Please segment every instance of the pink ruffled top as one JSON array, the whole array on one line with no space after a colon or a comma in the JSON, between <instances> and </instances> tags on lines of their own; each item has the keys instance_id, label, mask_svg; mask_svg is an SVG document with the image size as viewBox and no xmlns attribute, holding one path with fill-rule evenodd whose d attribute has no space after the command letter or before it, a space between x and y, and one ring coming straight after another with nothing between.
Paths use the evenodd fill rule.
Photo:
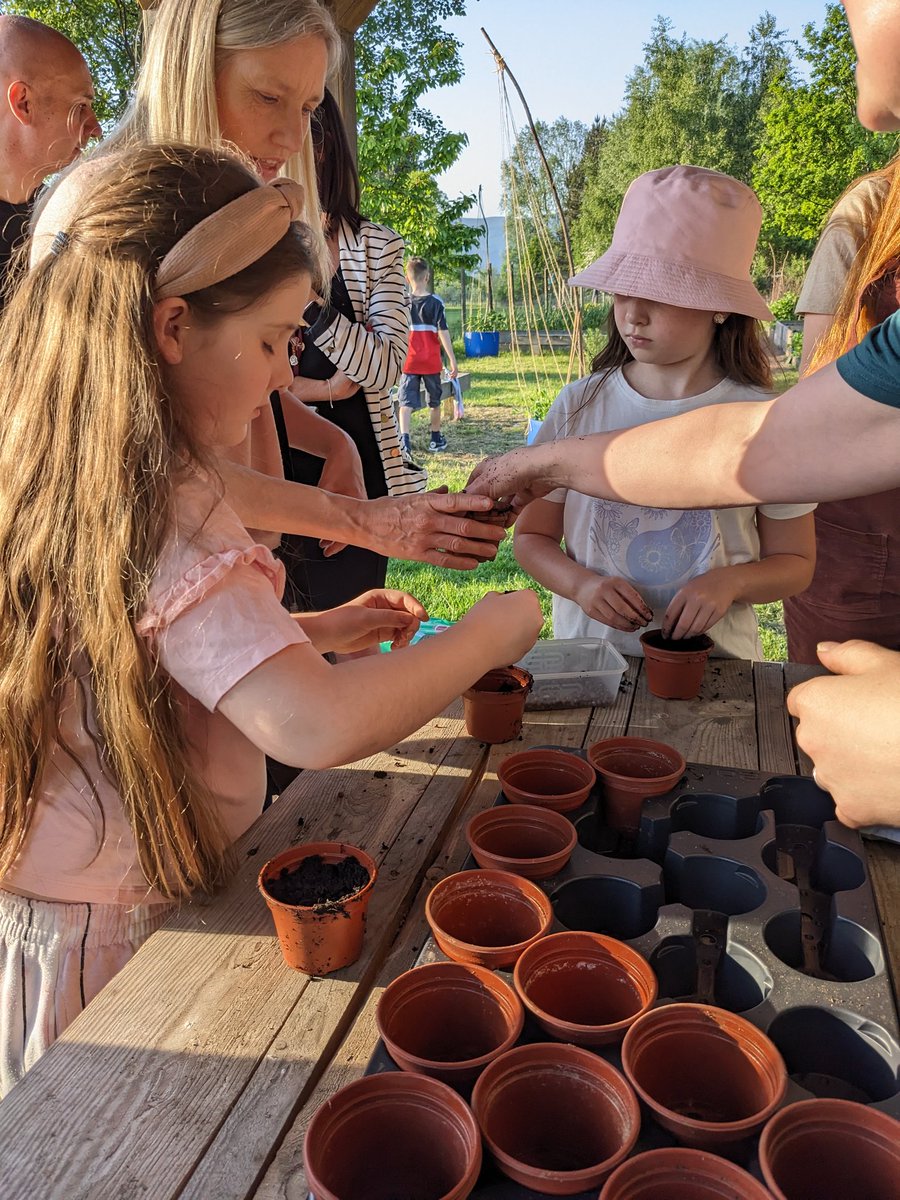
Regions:
<instances>
[{"instance_id":1,"label":"pink ruffled top","mask_svg":"<svg viewBox=\"0 0 900 1200\"><path fill-rule=\"evenodd\" d=\"M254 542L233 511L201 480L194 476L177 490L175 526L163 549L157 573L137 629L175 683L196 765L217 801L219 816L230 839L238 838L260 814L265 792L265 755L216 710L221 698L252 670L288 646L309 640L279 602L284 585L284 569L268 549ZM58 901L133 904L163 900L149 888L139 868L133 835L115 788L101 769L95 746L97 730L86 663L82 674L68 688L60 712L60 736L45 771L26 845L0 885L30 896ZM102 816L93 789L102 803Z\"/></svg>"}]
</instances>

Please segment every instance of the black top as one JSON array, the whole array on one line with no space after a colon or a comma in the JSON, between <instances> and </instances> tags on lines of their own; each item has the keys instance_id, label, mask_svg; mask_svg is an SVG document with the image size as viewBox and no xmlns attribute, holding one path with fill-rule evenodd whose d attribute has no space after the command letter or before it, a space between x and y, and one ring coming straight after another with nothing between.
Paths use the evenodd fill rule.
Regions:
<instances>
[{"instance_id":1,"label":"black top","mask_svg":"<svg viewBox=\"0 0 900 1200\"><path fill-rule=\"evenodd\" d=\"M26 202L15 204L0 199L0 307L3 303L7 272L13 253L26 239L34 202L33 197Z\"/></svg>"}]
</instances>

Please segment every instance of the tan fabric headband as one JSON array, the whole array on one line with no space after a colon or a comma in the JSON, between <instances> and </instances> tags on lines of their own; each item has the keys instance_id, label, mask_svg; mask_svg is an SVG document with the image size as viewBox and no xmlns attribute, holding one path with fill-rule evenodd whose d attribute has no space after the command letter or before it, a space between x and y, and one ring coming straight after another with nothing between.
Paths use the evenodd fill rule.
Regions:
<instances>
[{"instance_id":1,"label":"tan fabric headband","mask_svg":"<svg viewBox=\"0 0 900 1200\"><path fill-rule=\"evenodd\" d=\"M165 255L156 274L155 292L158 299L189 295L235 275L258 260L276 245L289 229L291 223L303 215L304 190L300 183L280 177L269 184L248 191L198 223Z\"/></svg>"}]
</instances>

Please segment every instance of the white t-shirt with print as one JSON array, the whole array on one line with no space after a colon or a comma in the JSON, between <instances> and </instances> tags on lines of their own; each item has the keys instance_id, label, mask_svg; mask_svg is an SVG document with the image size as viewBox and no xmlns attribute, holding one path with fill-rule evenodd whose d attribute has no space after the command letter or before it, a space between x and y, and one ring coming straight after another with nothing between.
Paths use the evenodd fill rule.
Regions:
<instances>
[{"instance_id":1,"label":"white t-shirt with print","mask_svg":"<svg viewBox=\"0 0 900 1200\"><path fill-rule=\"evenodd\" d=\"M559 489L546 496L547 501L564 504L565 551L572 560L600 575L625 577L637 588L654 612L650 627L659 627L669 602L687 581L718 567L759 560L759 544L756 513L775 519L791 519L814 510L815 504L773 504L716 510L679 510L641 507L586 496L571 490ZM770 394L726 380L700 395L680 400L661 401L644 397L632 388L618 369L597 389L595 376L567 384L554 402L537 436L537 442L633 427L718 403L767 400ZM604 637L625 654L641 654L640 634L616 630L587 616L574 601L553 595L554 636L558 638ZM714 655L760 660L762 653L754 609L749 603L736 603L708 632L716 644Z\"/></svg>"}]
</instances>

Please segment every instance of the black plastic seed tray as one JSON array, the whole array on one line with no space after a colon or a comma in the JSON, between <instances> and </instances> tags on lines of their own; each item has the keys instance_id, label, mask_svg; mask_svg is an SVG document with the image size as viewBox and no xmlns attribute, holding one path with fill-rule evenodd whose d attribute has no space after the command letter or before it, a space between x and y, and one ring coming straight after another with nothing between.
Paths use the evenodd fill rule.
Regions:
<instances>
[{"instance_id":1,"label":"black plastic seed tray","mask_svg":"<svg viewBox=\"0 0 900 1200\"><path fill-rule=\"evenodd\" d=\"M569 864L556 876L538 882L553 902L554 929L589 930L625 940L649 960L659 981L659 1003L686 1001L710 1003L742 1015L768 1034L784 1057L790 1079L785 1103L815 1096L858 1100L900 1119L900 1031L863 844L858 834L835 821L833 799L810 779L690 763L680 784L667 795L644 801L638 834L626 838L604 825L601 784L578 811L568 814L580 838ZM500 1176L489 1164L474 1194L479 1200L519 1200L538 1195ZM676 1142L645 1113L636 1152ZM397 1069L380 1042L368 1071ZM527 1018L523 1040L549 1040ZM618 1046L598 1051L620 1067ZM422 957L443 958L432 941ZM758 1178L754 1153L745 1164Z\"/></svg>"}]
</instances>

